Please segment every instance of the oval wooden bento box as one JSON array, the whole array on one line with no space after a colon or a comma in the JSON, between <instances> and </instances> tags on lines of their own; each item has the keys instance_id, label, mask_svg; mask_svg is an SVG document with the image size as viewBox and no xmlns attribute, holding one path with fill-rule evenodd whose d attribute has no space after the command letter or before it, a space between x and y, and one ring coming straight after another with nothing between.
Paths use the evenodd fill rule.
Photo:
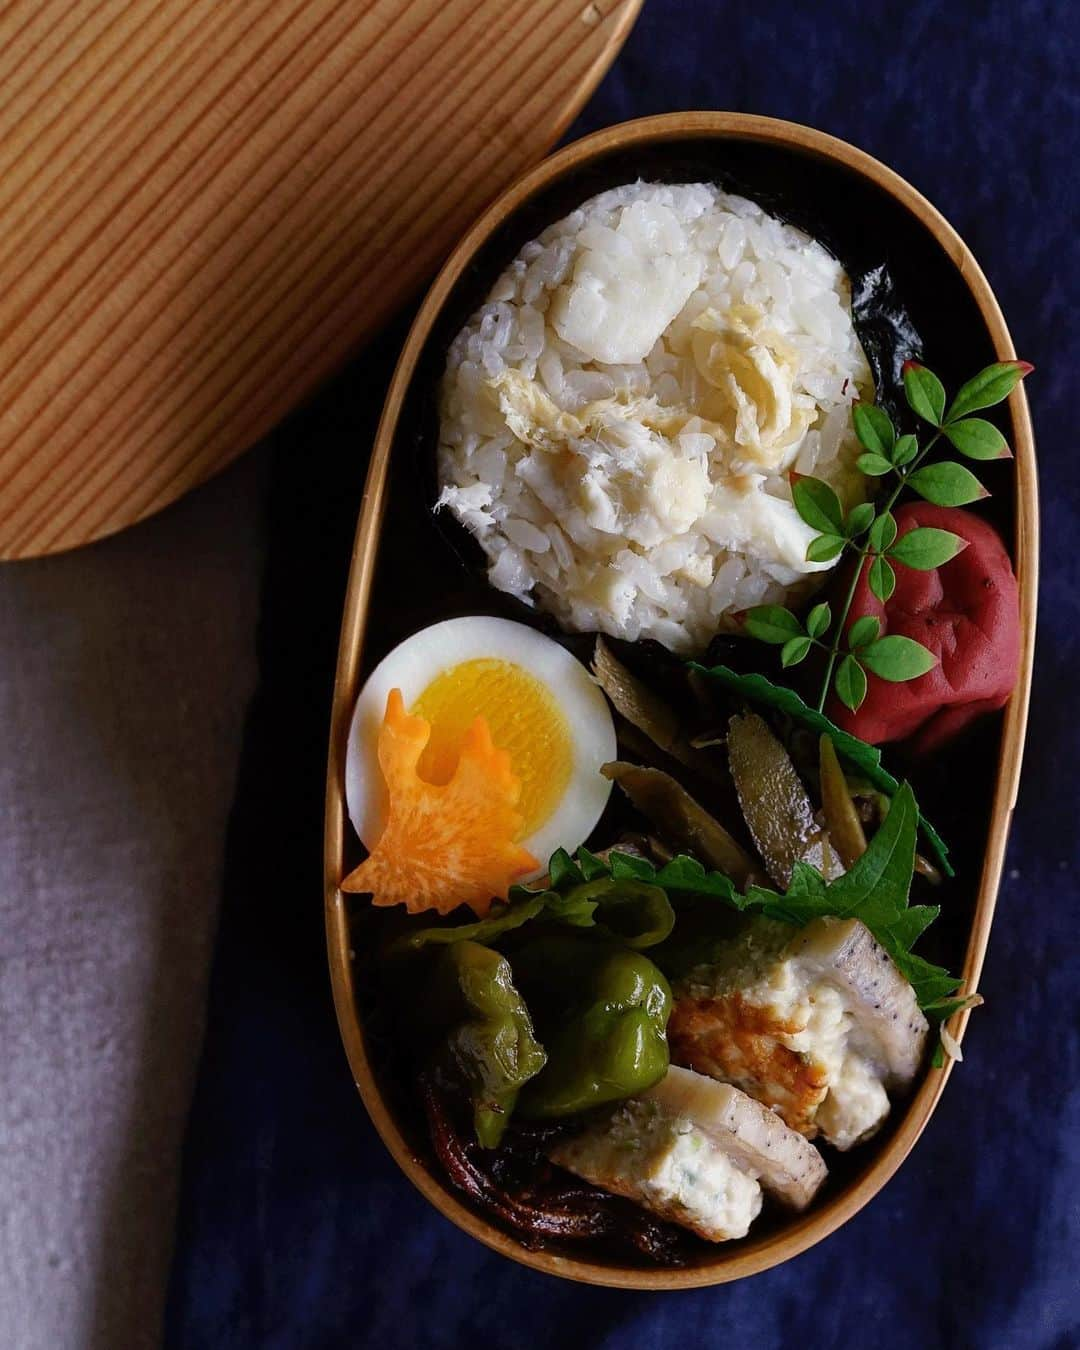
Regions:
<instances>
[{"instance_id":1,"label":"oval wooden bento box","mask_svg":"<svg viewBox=\"0 0 1080 1350\"><path fill-rule=\"evenodd\" d=\"M433 472L434 390L447 344L519 246L586 197L607 186L637 178L719 179L763 200L807 202L807 226L843 251L872 245L884 256L926 342L928 360L952 387L985 362L1016 356L992 289L968 249L943 217L895 172L846 143L799 125L743 114L699 112L649 118L603 130L555 154L506 191L465 236L434 282L414 322L391 383L372 451L348 582L333 703L325 824L325 913L331 976L339 1026L355 1080L377 1130L406 1175L446 1217L491 1248L539 1270L582 1281L634 1289L671 1289L724 1282L761 1271L801 1252L837 1228L873 1197L909 1154L941 1096L951 1068L929 1069L880 1137L862 1149L846 1174L807 1214L706 1253L696 1264L674 1269L603 1262L546 1251L532 1252L462 1199L429 1163L421 1129L378 1083L361 1015L365 991L357 976L348 906L337 883L359 856L344 804L344 758L349 719L364 674L389 647L423 624L469 608L497 608L496 598L464 580L435 552L440 570L425 566L425 549L446 548L431 525L426 477ZM960 876L950 900L957 963L962 959L967 991L976 988L987 944L1019 778L1029 695L1036 611L1038 510L1035 454L1025 395L1019 387L1007 405L1007 430L1016 458L992 479L1000 529L1010 532L1020 587L1023 642L1019 683L1006 713L985 735L986 790L973 792L971 837L958 854ZM400 519L383 529L396 470ZM959 1040L968 1018L960 1013L950 1027ZM800 212L778 208L798 223Z\"/></svg>"}]
</instances>

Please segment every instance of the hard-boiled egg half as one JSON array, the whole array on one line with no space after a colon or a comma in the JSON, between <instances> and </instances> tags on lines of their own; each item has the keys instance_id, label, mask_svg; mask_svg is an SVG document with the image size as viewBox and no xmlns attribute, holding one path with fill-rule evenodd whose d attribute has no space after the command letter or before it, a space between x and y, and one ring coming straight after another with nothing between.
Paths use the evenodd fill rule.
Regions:
<instances>
[{"instance_id":1,"label":"hard-boiled egg half","mask_svg":"<svg viewBox=\"0 0 1080 1350\"><path fill-rule=\"evenodd\" d=\"M350 730L346 762L346 797L350 819L368 850L376 846L386 822L387 796L377 757L378 736L391 690L400 689L408 712L430 723L431 733L416 770L420 778L432 783L447 784L457 766L463 736L479 714L485 718L495 746L509 753L512 772L522 784L517 810L524 817L519 843L543 864L558 847L573 850L585 841L602 813L612 787L599 768L616 757L616 739L609 705L583 665L556 641L520 623L483 615L449 619L420 631L391 651L369 677L358 699Z\"/></svg>"}]
</instances>

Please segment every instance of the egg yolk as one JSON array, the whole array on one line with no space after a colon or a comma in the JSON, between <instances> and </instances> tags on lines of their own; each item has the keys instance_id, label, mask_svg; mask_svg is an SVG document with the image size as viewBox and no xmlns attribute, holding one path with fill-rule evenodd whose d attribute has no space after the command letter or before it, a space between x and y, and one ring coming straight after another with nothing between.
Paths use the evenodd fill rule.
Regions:
<instances>
[{"instance_id":1,"label":"egg yolk","mask_svg":"<svg viewBox=\"0 0 1080 1350\"><path fill-rule=\"evenodd\" d=\"M520 665L496 658L478 658L453 666L436 677L417 698L410 711L431 723L431 736L418 764L418 775L429 783L444 784L450 780L458 761L463 734L478 715L485 716L495 745L509 753L513 772L521 781L521 795L517 808L523 817L521 837L527 838L551 816L569 784L573 760L573 745L567 719L548 688Z\"/></svg>"}]
</instances>

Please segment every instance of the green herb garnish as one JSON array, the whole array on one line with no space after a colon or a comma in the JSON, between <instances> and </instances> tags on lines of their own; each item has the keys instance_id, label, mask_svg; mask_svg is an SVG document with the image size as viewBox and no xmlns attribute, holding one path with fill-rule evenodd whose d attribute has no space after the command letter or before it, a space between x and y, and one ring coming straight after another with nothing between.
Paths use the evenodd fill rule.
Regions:
<instances>
[{"instance_id":1,"label":"green herb garnish","mask_svg":"<svg viewBox=\"0 0 1080 1350\"><path fill-rule=\"evenodd\" d=\"M969 414L1003 401L1032 368L1026 361L1008 361L990 365L963 385L947 409L945 390L936 374L912 360L904 365L904 396L915 415L935 429L922 446L914 434L900 435L883 407L858 403L852 412L855 431L863 450L857 462L864 475L895 480L880 507L861 502L845 514L837 493L823 480L801 477L792 487L793 502L800 517L818 533L807 546L806 561L829 562L850 551L855 557L852 579L835 623L829 605L816 605L804 621L779 604L753 607L743 623L749 635L779 647L784 668L803 662L815 646L826 653L826 666L817 707L822 711L831 686L842 703L854 712L862 703L867 693L867 671L889 682L905 682L925 675L938 660L923 644L901 635L880 636L877 620L863 618L847 629L847 621L863 566L869 561L868 584L874 596L886 604L896 587L895 565L930 571L946 563L966 545L964 539L946 530L917 526L898 539L892 509L905 487L938 506L963 506L989 494L967 467L955 461L926 462L928 454L943 437L963 456L978 461L1008 456L1006 439L992 423Z\"/></svg>"}]
</instances>

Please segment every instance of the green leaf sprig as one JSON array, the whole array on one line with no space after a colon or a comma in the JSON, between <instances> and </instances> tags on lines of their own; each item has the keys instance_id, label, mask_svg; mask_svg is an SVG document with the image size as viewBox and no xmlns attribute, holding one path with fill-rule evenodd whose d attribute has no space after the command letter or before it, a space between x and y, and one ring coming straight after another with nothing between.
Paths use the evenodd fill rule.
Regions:
<instances>
[{"instance_id":1,"label":"green leaf sprig","mask_svg":"<svg viewBox=\"0 0 1080 1350\"><path fill-rule=\"evenodd\" d=\"M815 646L826 653L826 666L817 707L823 709L831 686L842 703L854 712L862 703L867 693L867 671L889 682L904 682L928 673L938 659L921 643L898 634L881 635L878 618L867 615L846 627L859 578L869 560L868 586L884 605L896 589L896 565L928 571L945 564L967 545L965 540L950 531L918 526L899 538L893 508L905 487L937 506L962 506L989 495L976 476L962 464L950 460L927 462L927 457L943 437L964 457L980 462L1010 455L1003 433L989 421L970 414L1002 402L1034 367L1023 361L998 362L985 368L963 385L947 408L945 389L936 374L912 360L902 368L906 401L917 417L934 429L922 445L915 434L899 435L889 415L880 406L856 403L853 412L854 429L863 450L856 463L866 476L893 480L880 506L863 501L846 514L832 486L811 476L797 479L791 491L798 515L818 533L807 546L807 562L833 562L846 551L856 555L852 578L836 620L828 602L815 605L803 620L782 605L752 607L744 617L748 635L780 647L784 669L802 662Z\"/></svg>"}]
</instances>

